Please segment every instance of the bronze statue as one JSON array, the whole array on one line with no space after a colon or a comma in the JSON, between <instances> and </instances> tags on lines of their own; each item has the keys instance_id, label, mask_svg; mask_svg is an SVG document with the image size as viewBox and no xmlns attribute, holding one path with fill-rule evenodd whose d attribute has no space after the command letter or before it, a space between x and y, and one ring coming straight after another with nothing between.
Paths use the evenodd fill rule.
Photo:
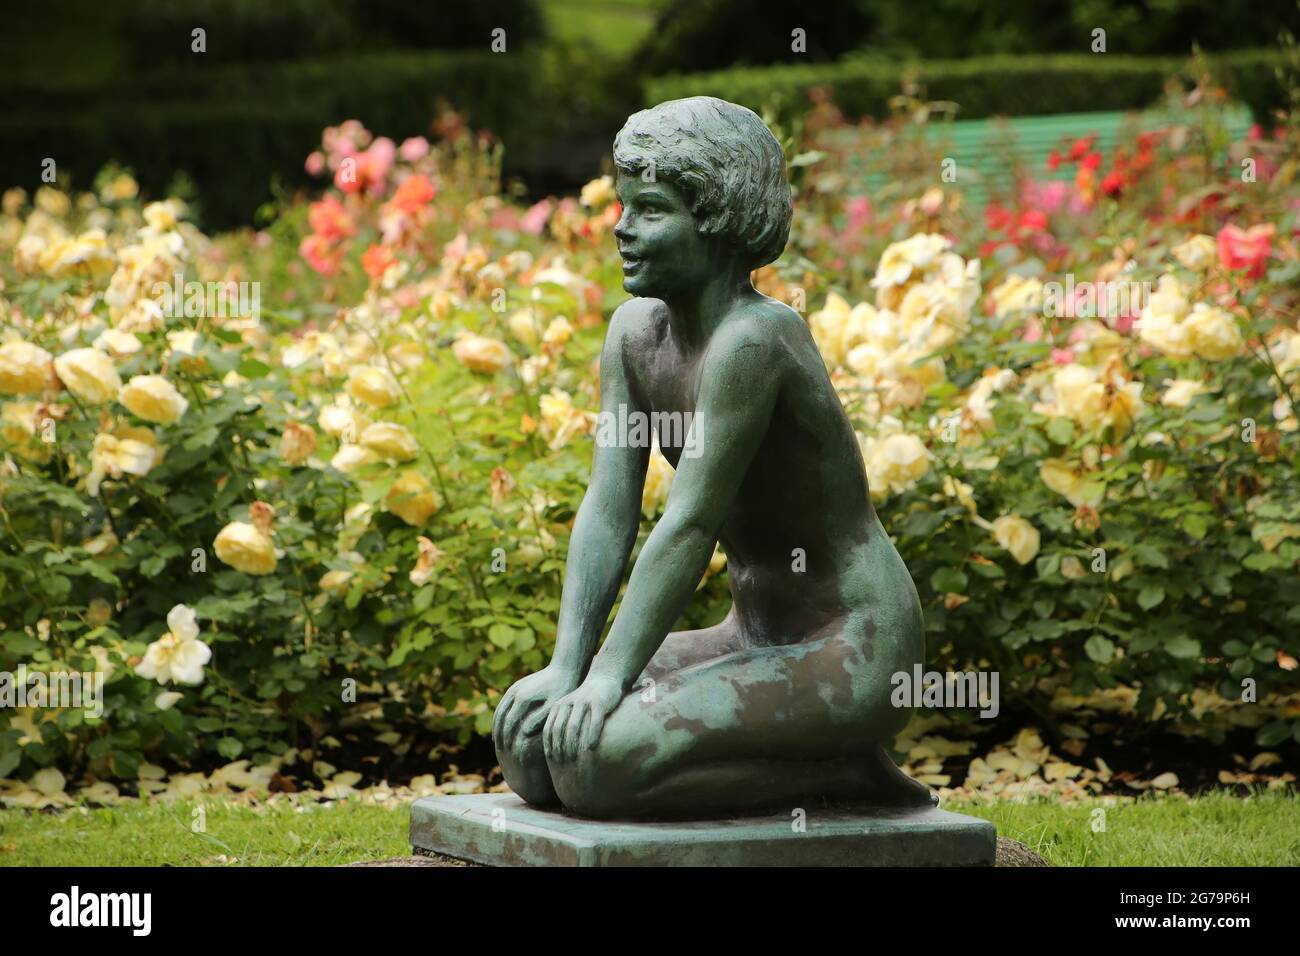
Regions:
<instances>
[{"instance_id":1,"label":"bronze statue","mask_svg":"<svg viewBox=\"0 0 1300 956\"><path fill-rule=\"evenodd\" d=\"M712 97L670 101L631 116L613 143L621 217L614 232L623 261L624 289L633 295L612 317L600 361L602 410L692 415L695 455L660 433L661 448L677 471L665 509L637 558L622 604L603 646L597 647L637 534L641 496L650 450L642 443L597 443L589 487L573 526L553 661L508 689L495 715L493 738L507 784L528 803L600 818L706 817L828 802L865 806L926 807L933 803L929 789L902 774L882 748L908 722L912 710L891 706L891 676L922 661L925 629L912 578L873 510L859 445L805 321L788 306L756 292L749 275L781 254L788 237L793 208L781 146L753 111ZM733 608L714 627L671 633L712 557L717 542L728 558Z\"/></svg>"}]
</instances>

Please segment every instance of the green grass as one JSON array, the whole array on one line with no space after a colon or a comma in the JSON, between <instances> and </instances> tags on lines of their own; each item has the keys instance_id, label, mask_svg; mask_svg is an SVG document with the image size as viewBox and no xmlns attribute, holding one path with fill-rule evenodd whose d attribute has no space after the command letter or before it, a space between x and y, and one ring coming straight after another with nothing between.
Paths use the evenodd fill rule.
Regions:
<instances>
[{"instance_id":1,"label":"green grass","mask_svg":"<svg viewBox=\"0 0 1300 956\"><path fill-rule=\"evenodd\" d=\"M988 819L995 824L1000 835L1022 842L1057 866L1300 866L1300 797L1260 792L1246 800L1218 790L1191 800L1154 796L1109 806L1095 800L1068 805L1050 802L945 805L949 809ZM1104 822L1104 832L1094 832L1094 821ZM1093 816L1098 809L1104 810L1104 819Z\"/></svg>"},{"instance_id":2,"label":"green grass","mask_svg":"<svg viewBox=\"0 0 1300 956\"><path fill-rule=\"evenodd\" d=\"M407 806L384 807L354 803L304 806L300 811L287 805L259 808L212 802L206 805L205 833L191 832L195 803L127 804L114 808L63 811L57 814L0 810L0 866L49 865L201 866L206 865L323 866L406 855ZM1022 841L1057 866L1115 866L1300 865L1300 797L1263 793L1247 799L1214 792L1190 801L1173 798L1148 798L1107 807L1097 801L1065 805L1049 801L1023 803L945 804L945 808L993 820L1001 835ZM1094 832L1094 810L1105 810L1105 832Z\"/></svg>"},{"instance_id":3,"label":"green grass","mask_svg":"<svg viewBox=\"0 0 1300 956\"><path fill-rule=\"evenodd\" d=\"M552 35L566 41L588 41L602 52L615 57L626 55L634 50L653 26L662 0L543 0L543 11Z\"/></svg>"}]
</instances>

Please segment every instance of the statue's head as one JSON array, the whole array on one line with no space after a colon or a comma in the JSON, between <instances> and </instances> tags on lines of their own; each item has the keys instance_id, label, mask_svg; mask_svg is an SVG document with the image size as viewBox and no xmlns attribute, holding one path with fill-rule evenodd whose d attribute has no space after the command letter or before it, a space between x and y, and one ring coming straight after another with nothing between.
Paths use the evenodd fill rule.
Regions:
<instances>
[{"instance_id":1,"label":"statue's head","mask_svg":"<svg viewBox=\"0 0 1300 956\"><path fill-rule=\"evenodd\" d=\"M757 114L741 106L709 96L669 101L631 116L615 138L613 154L618 176L617 190L624 209L615 233L624 262L624 289L636 296L671 297L679 290L696 288L725 268L743 275L778 258L787 242L792 214L792 199L781 146Z\"/></svg>"}]
</instances>

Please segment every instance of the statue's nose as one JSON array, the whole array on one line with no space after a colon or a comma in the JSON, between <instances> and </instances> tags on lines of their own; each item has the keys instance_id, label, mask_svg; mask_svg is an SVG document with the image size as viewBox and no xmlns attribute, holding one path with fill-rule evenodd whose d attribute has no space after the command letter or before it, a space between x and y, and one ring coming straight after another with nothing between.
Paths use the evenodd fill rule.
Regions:
<instances>
[{"instance_id":1,"label":"statue's nose","mask_svg":"<svg viewBox=\"0 0 1300 956\"><path fill-rule=\"evenodd\" d=\"M614 228L613 233L616 239L621 243L629 241L633 238L633 233L630 227L626 210L620 217Z\"/></svg>"}]
</instances>

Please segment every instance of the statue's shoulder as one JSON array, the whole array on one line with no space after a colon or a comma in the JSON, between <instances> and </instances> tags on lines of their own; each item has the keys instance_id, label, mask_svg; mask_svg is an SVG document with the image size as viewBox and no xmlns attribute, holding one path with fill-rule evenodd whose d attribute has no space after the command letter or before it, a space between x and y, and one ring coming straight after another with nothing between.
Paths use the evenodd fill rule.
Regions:
<instances>
[{"instance_id":1,"label":"statue's shoulder","mask_svg":"<svg viewBox=\"0 0 1300 956\"><path fill-rule=\"evenodd\" d=\"M798 313L783 303L770 298L765 297L756 301L748 302L731 314L715 335L714 348L730 351L740 348L753 348L776 355L784 352L791 333L804 330L804 322Z\"/></svg>"},{"instance_id":2,"label":"statue's shoulder","mask_svg":"<svg viewBox=\"0 0 1300 956\"><path fill-rule=\"evenodd\" d=\"M629 348L636 351L652 346L662 338L668 322L667 306L660 299L637 297L620 304L610 318L605 345L606 350L614 349L620 351Z\"/></svg>"},{"instance_id":3,"label":"statue's shoulder","mask_svg":"<svg viewBox=\"0 0 1300 956\"><path fill-rule=\"evenodd\" d=\"M610 334L617 332L621 336L650 330L667 320L667 306L659 299L644 297L635 297L624 302L617 307L610 319Z\"/></svg>"}]
</instances>

